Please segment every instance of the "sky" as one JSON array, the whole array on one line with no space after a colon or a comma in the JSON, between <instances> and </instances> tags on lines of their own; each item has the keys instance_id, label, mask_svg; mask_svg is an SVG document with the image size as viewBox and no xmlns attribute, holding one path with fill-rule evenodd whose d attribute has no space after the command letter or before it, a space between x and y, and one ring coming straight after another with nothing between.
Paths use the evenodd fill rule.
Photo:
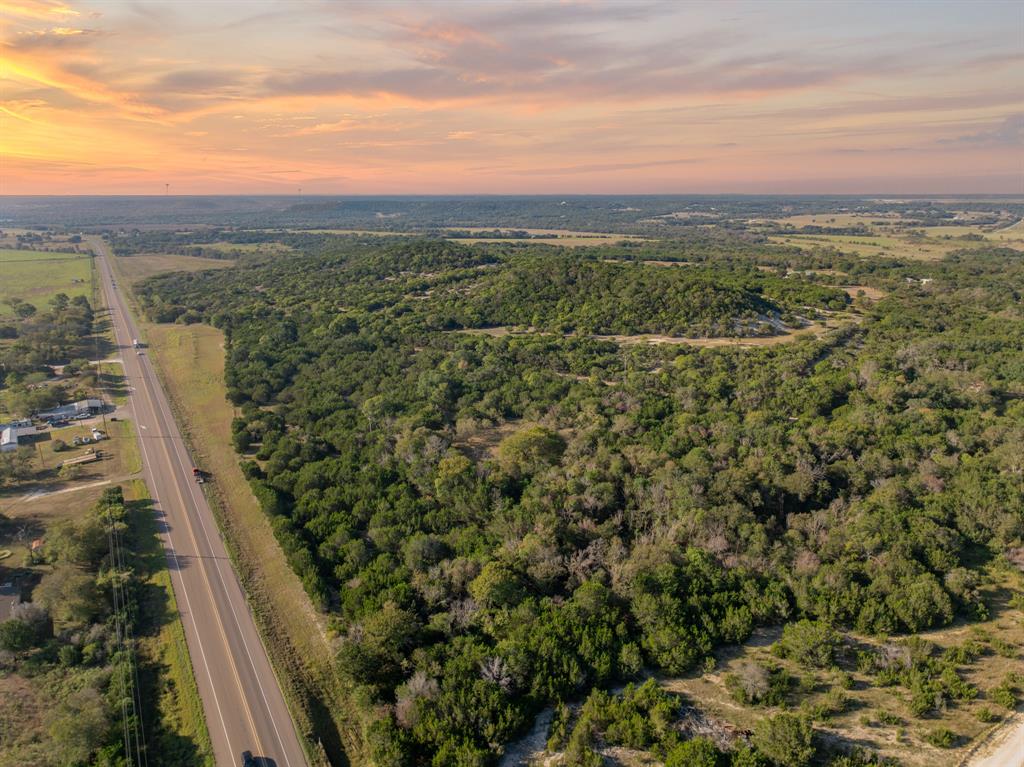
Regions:
<instances>
[{"instance_id":1,"label":"sky","mask_svg":"<svg viewBox=\"0 0 1024 767\"><path fill-rule=\"evenodd\" d=\"M2 0L0 35L0 194L255 194L786 193L1024 193L1024 2L889 0L885 2L657 2L327 2L323 0L239 1Z\"/></svg>"}]
</instances>

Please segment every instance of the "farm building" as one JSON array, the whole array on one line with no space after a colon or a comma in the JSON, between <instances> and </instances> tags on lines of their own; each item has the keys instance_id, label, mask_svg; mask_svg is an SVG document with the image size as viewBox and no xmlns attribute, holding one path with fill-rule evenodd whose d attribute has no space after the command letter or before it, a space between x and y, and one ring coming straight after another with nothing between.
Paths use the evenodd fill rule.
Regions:
<instances>
[{"instance_id":1,"label":"farm building","mask_svg":"<svg viewBox=\"0 0 1024 767\"><path fill-rule=\"evenodd\" d=\"M98 399L85 399L45 411L36 413L36 417L45 421L65 420L92 414L98 413L104 409L104 404L102 400Z\"/></svg>"},{"instance_id":2,"label":"farm building","mask_svg":"<svg viewBox=\"0 0 1024 767\"><path fill-rule=\"evenodd\" d=\"M11 424L5 424L0 431L0 452L9 452L17 449L21 437L37 434L37 428L30 423L22 422L16 422Z\"/></svg>"}]
</instances>

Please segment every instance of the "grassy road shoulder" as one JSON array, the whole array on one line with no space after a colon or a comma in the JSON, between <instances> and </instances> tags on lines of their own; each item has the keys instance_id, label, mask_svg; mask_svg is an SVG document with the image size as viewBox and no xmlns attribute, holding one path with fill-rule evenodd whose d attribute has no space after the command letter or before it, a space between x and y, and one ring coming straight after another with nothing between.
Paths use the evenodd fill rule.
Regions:
<instances>
[{"instance_id":1,"label":"grassy road shoulder","mask_svg":"<svg viewBox=\"0 0 1024 767\"><path fill-rule=\"evenodd\" d=\"M145 484L137 478L125 484L126 503L131 512L132 536L137 542L135 557L142 586L141 621L143 632L138 641L139 664L145 694L143 700L153 707L159 727L153 735L163 764L194 764L200 767L213 767L212 747L177 605L166 560L157 531L156 520L150 509L151 500Z\"/></svg>"}]
</instances>

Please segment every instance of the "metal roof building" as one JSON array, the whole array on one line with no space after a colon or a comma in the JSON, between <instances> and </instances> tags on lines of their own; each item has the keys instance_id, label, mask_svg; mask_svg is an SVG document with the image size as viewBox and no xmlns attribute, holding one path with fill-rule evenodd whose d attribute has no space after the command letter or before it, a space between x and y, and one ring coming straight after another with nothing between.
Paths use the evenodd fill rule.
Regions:
<instances>
[{"instance_id":1,"label":"metal roof building","mask_svg":"<svg viewBox=\"0 0 1024 767\"><path fill-rule=\"evenodd\" d=\"M20 436L33 435L37 433L36 427L30 424L26 425L22 422L20 423L5 425L0 432L0 452L9 452L18 448Z\"/></svg>"},{"instance_id":2,"label":"metal roof building","mask_svg":"<svg viewBox=\"0 0 1024 767\"><path fill-rule=\"evenodd\" d=\"M101 411L104 407L103 401L99 399L86 399L44 411L36 413L36 417L42 420L57 420L71 418L77 416Z\"/></svg>"}]
</instances>

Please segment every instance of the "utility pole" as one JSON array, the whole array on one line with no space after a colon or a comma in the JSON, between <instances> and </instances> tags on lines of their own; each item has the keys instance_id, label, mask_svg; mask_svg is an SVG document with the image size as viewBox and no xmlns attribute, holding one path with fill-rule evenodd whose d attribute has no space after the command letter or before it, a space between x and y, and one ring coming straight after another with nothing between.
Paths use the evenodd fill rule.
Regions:
<instances>
[{"instance_id":1,"label":"utility pole","mask_svg":"<svg viewBox=\"0 0 1024 767\"><path fill-rule=\"evenodd\" d=\"M169 194L169 183L165 183L165 196L168 196Z\"/></svg>"}]
</instances>

